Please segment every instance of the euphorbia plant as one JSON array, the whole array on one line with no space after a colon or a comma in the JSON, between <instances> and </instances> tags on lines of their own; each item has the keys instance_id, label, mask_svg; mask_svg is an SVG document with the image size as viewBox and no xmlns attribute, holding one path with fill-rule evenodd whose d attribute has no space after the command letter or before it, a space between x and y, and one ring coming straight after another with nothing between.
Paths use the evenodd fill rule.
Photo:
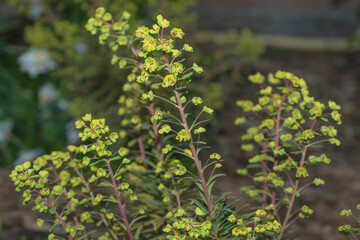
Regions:
<instances>
[{"instance_id":1,"label":"euphorbia plant","mask_svg":"<svg viewBox=\"0 0 360 240\"><path fill-rule=\"evenodd\" d=\"M233 201L228 203L226 193L216 197L212 191L216 178L222 174L215 174L215 170L221 167L222 157L217 153L213 153L206 159L201 159L199 153L207 144L201 140L206 129L202 125L208 120L206 114L212 114L214 110L204 105L200 97L192 96L186 85L194 72L199 74L204 70L195 63L189 63L184 57L194 49L186 43L181 43L184 33L180 28L170 28L170 22L159 15L152 29L142 25L132 34L128 32L130 13L124 12L117 22L104 8L98 8L94 18L89 19L86 27L93 35L100 33L99 44L107 44L115 52L121 47L126 47L134 58L113 55L111 62L128 71L127 82L122 88L119 112L122 129L119 133L110 131L104 119L93 119L90 113L76 122L76 127L82 131L79 135L84 144L78 146L69 146L67 152L56 152L39 158L32 163L28 162L16 167L11 176L18 190L24 190L24 203L33 202L40 212L49 212L56 219L51 223L62 227L68 239L83 239L96 237L100 239L232 239L236 237L247 239L281 238L286 227L289 216L283 220L278 218L278 205L274 188L282 182L276 174L260 173L258 177L264 176L262 181L265 185L262 198L262 206L254 212L239 217ZM287 73L280 73L270 80L276 85L282 78L286 85L277 89L286 96L280 97L267 87L262 90L263 97L260 105L253 106L248 102L241 104L248 109L265 112L278 119L281 113L294 111L285 105L285 100L298 103L304 95L303 111L312 106L311 117L316 122L318 118L324 118L322 106L308 98L304 82ZM257 162L271 161L274 166L266 162L267 168L274 167L283 168L274 171L290 171L296 164L282 159L286 146L279 143L280 123L268 118L261 124L264 134L254 130L248 132L249 138L265 144L264 152L254 158ZM306 146L296 176L303 177L307 174L304 164L306 152L316 131L314 125L310 130L294 134L295 143ZM267 143L266 129L270 130L275 126L276 141ZM289 204L290 211L299 186L296 179ZM334 135L334 128L320 128L323 135ZM291 126L296 125L300 113L296 112ZM251 78L256 82L264 80L260 75ZM324 157L308 159L312 162L323 161ZM275 156L264 157L269 148ZM102 230L93 232L94 224ZM340 117L334 110L332 114L333 118ZM296 84L300 85L302 90L295 90ZM339 108L331 102L330 108ZM50 234L49 239L60 238ZM302 214L307 214L311 210L307 209ZM37 220L41 225L44 220Z\"/></svg>"},{"instance_id":2,"label":"euphorbia plant","mask_svg":"<svg viewBox=\"0 0 360 240\"><path fill-rule=\"evenodd\" d=\"M244 100L236 102L244 111L254 113L247 118L241 117L236 119L234 124L244 124L248 126L246 134L241 136L242 141L251 141L240 146L244 150L255 154L249 161L246 169L238 169L239 175L248 175L254 182L254 186L242 187L242 191L257 201L269 214L269 219L275 219L280 227L277 231L277 239L282 239L285 231L296 219L309 217L314 211L304 204L300 209L294 209L295 199L300 196L302 190L306 187L313 184L317 186L325 184L323 179L310 177L307 169L312 165L319 163L330 164L330 159L324 154L311 155L311 149L326 141L338 146L341 142L336 138L337 130L330 122L341 124L341 114L337 111L342 108L332 101L324 104L310 97L306 81L288 72L277 71L275 75L271 74L266 78L259 73L248 77L251 82L260 86L258 101ZM285 215L280 214L285 207Z\"/></svg>"},{"instance_id":3,"label":"euphorbia plant","mask_svg":"<svg viewBox=\"0 0 360 240\"><path fill-rule=\"evenodd\" d=\"M102 9L98 9L96 18L88 21L87 29L95 34L100 29L100 44L109 39L109 45L116 51L118 45L126 45L134 55L136 61L113 55L112 64L118 63L121 68L128 66L132 69L128 79L130 83L124 87L124 91L131 91L133 97L136 92L141 92L141 99L122 99L129 102L130 113L139 112L144 105L149 109L151 125L150 133L145 134L144 130L149 129L148 125L142 124L144 117L149 122L144 115L137 115L136 119L132 118L131 122L137 124L137 140L141 158L145 159L152 156L146 156L143 139L149 137L154 146L156 172L165 172L163 176L164 180L171 179L171 187L167 190L175 195L176 212L169 212L169 222L175 222L171 225L167 224L164 231L174 233L168 238L203 237L208 235L216 238L229 234L224 227L223 219L218 213L228 206L224 203L224 198L215 201L211 195L211 189L217 176L213 176L214 169L220 167L221 156L216 153L212 153L204 167L199 158L199 154L204 144L201 140L201 134L206 130L199 125L205 121L200 118L203 113L213 114L213 110L203 105L196 115L192 116L184 109L190 105L202 105L203 101L200 97L187 98L186 85L194 71L200 74L203 70L195 62L188 67L182 63L185 59L180 59L185 52L193 52L192 47L187 44L181 44L179 49L176 39L182 39L184 32L178 28L173 28L167 32L170 23L160 15L157 18L157 23L150 29L144 26L139 27L133 36L128 36L122 22L116 22L102 21L105 19L111 19L111 15ZM182 184L178 184L190 180L198 186L199 199L193 199L193 206L189 205L185 212L183 202L187 203L186 198L181 198L179 188ZM185 179L175 179L176 175L185 175L186 169L174 156L182 159L182 162L194 163L197 173ZM206 168L212 168L209 178L204 177ZM169 200L168 195L163 200L166 204ZM161 183L158 187L163 188L165 184ZM127 112L125 109L121 109L121 113ZM183 227L184 223L189 227Z\"/></svg>"}]
</instances>

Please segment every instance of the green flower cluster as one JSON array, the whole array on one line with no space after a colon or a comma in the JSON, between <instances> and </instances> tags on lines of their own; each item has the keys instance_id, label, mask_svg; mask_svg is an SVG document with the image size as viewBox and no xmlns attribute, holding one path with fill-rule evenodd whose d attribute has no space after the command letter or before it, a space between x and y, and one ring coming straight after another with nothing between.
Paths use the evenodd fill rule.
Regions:
<instances>
[{"instance_id":1,"label":"green flower cluster","mask_svg":"<svg viewBox=\"0 0 360 240\"><path fill-rule=\"evenodd\" d=\"M110 133L110 129L105 123L105 119L92 119L91 114L87 114L74 125L83 131L78 134L85 144L78 146L68 146L68 152L55 152L39 157L33 162L26 162L15 167L10 176L16 187L16 191L23 191L24 204L34 204L34 208L42 213L49 213L54 217L53 226L61 225L69 240L81 237L90 237L91 231L86 229L96 220L98 226L103 226L107 231L98 239L118 239L118 235L122 232L127 232L120 226L129 225L122 198L130 202L137 200L137 196L126 181L122 181L123 177L126 172L125 165L131 162L128 158L129 149L122 147L115 153L108 149L118 140L118 132ZM97 189L106 188L112 189L112 194L105 194ZM115 172L111 164L115 160L119 166ZM55 234L50 234L48 239L59 239ZM38 219L37 223L40 227L45 220Z\"/></svg>"},{"instance_id":2,"label":"green flower cluster","mask_svg":"<svg viewBox=\"0 0 360 240\"><path fill-rule=\"evenodd\" d=\"M232 230L232 235L241 239L251 240L256 239L265 239L270 236L275 236L280 233L280 223L276 220L274 218L271 214L268 214L265 210L259 209L255 211L255 213L248 216L244 216L238 219L232 213L227 220L231 222L236 223L236 226ZM271 209L270 207L266 209Z\"/></svg>"},{"instance_id":3,"label":"green flower cluster","mask_svg":"<svg viewBox=\"0 0 360 240\"><path fill-rule=\"evenodd\" d=\"M352 234L350 235L354 237L354 239L358 239L360 236L360 226L359 224L360 220L359 216L355 215L352 211L351 209L344 209L340 212L340 216L350 217L354 219L356 223L356 227L351 226L353 225L348 224L342 225L338 227L338 233L346 236ZM356 208L359 212L360 210L360 204L357 204Z\"/></svg>"},{"instance_id":4,"label":"green flower cluster","mask_svg":"<svg viewBox=\"0 0 360 240\"><path fill-rule=\"evenodd\" d=\"M173 215L176 219L171 225L167 224L163 231L167 233L173 231L174 231L174 235L168 235L167 238L174 240L184 240L187 236L193 239L205 238L205 237L209 236L212 225L211 221L207 220L200 222L195 221L195 219L187 217L187 214L183 208L179 208ZM205 214L201 209L197 207L194 212L196 216L204 216Z\"/></svg>"}]
</instances>

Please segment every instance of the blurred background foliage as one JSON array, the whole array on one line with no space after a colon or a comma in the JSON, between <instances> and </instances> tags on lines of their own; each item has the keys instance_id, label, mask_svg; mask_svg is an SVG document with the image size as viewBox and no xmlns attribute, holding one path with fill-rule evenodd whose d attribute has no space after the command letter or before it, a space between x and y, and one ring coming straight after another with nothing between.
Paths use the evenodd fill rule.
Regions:
<instances>
[{"instance_id":1,"label":"blurred background foliage","mask_svg":"<svg viewBox=\"0 0 360 240\"><path fill-rule=\"evenodd\" d=\"M99 47L96 39L85 33L84 25L97 7L104 6L111 12L120 14L125 10L132 14L132 28L142 25L150 25L157 14L161 14L172 21L173 26L181 26L186 33L187 40L192 43L195 50L193 56L194 60L209 69L205 77L201 79L193 79L193 87L212 107L220 110L224 105L226 99L242 72L264 52L264 45L253 40L252 32L248 28L240 31L231 30L225 35L226 43L203 37L194 37L197 31L195 23L196 15L192 9L197 4L196 0L185 1L177 0L137 0L133 1L123 0L69 0L65 1L47 0L9 0L8 4L19 12L12 16L4 14L0 26L0 49L2 57L0 64L0 73L2 77L0 89L1 98L0 133L3 137L0 140L0 165L6 166L32 159L41 154L64 148L66 144L71 144L77 142L77 134L73 126L73 120L91 111L95 116L106 117L112 126L119 129L117 118L118 105L117 101L122 94L122 85L126 80L127 74L109 65L112 55L111 49ZM129 52L122 52L118 55L129 55ZM13 42L15 35L18 40Z\"/></svg>"}]
</instances>

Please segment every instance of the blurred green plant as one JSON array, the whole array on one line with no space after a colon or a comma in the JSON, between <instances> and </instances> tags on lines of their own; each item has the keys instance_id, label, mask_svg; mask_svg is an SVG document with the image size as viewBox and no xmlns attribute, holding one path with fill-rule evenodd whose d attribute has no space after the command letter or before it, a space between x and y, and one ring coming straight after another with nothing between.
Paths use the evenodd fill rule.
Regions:
<instances>
[{"instance_id":1,"label":"blurred green plant","mask_svg":"<svg viewBox=\"0 0 360 240\"><path fill-rule=\"evenodd\" d=\"M360 29L359 29L353 33L348 39L348 50L351 52L356 52L360 51Z\"/></svg>"},{"instance_id":2,"label":"blurred green plant","mask_svg":"<svg viewBox=\"0 0 360 240\"><path fill-rule=\"evenodd\" d=\"M0 107L3 111L0 130L6 141L1 141L1 156L3 165L11 165L17 158L21 164L25 151L26 159L32 159L42 151L47 152L51 149L61 149L69 138L72 142L76 141L76 135L70 125L71 118L81 116L87 112L92 112L112 117L117 113L116 101L122 93L112 86L124 80L117 69L111 68L106 64L107 58L102 56L111 56L111 51L104 49L100 54L94 50L96 43L90 38L84 37L82 26L98 2L80 1L61 2L55 1L29 0L25 1L9 0L10 4L18 7L20 13L24 14L35 22L31 25L26 26L24 33L24 39L32 47L23 53L18 60L21 69L29 78L17 71L17 64L14 53L23 52L21 48L2 42L2 51L7 59L1 65L2 76L6 77L7 81L3 86L3 94L5 98ZM178 0L166 1L144 0L136 2L130 1L114 1L108 0L101 3L118 13L119 6L125 7L135 13L131 29L139 23L147 23L154 12L159 12L168 17L174 19L175 24L180 24L191 30L196 14L186 14L185 18L181 17L188 8L196 4L195 0L184 3ZM214 54L209 58L218 59L217 64L231 68L234 62L237 75L231 77L232 81L238 76L240 66L252 62L262 51L262 46L251 44L252 40L250 31L244 30L239 38L235 33L230 33L226 52ZM205 82L197 81L198 94L204 98L216 109L221 109L234 81L224 82L227 70L221 69L222 73L212 72ZM43 94L57 95L58 99L50 98L44 110L43 98L38 96L39 92L43 87L49 91ZM3 21L1 29L5 32L18 26L19 22ZM222 82L216 82L215 78L218 74L222 74ZM231 55L241 55L241 59L232 58ZM202 57L197 57L199 62L204 62ZM24 140L17 136L27 136ZM199 87L205 84L210 88ZM122 55L129 56L125 50ZM21 153L17 153L21 149L25 150ZM89 64L95 67L88 68ZM198 45L202 45L201 40Z\"/></svg>"},{"instance_id":3,"label":"blurred green plant","mask_svg":"<svg viewBox=\"0 0 360 240\"><path fill-rule=\"evenodd\" d=\"M196 3L194 0L184 2L177 0L166 1L162 0L147 0L131 1L125 0L115 1L111 0L95 1L87 1L83 0L71 1L58 1L28 0L24 1L14 0L9 0L9 4L18 6L20 12L35 20L34 24L26 27L24 34L24 39L30 46L47 50L51 56L57 63L58 67L53 73L51 77L53 81L59 82L60 87L66 92L70 92L73 99L70 103L70 109L73 116L78 117L89 111L110 114L114 114L116 101L120 93L113 86L124 80L119 77L119 71L109 68L106 62L106 58L99 56L111 56L110 51L105 49L99 55L99 51L93 51L96 44L93 39L86 37L82 26L84 25L94 9L102 4L112 11L118 12L122 9L127 9L133 13L133 19L132 28L140 23L147 23L155 13L160 13L167 17L177 19L181 25L189 25L186 23L194 21L194 14L187 14L183 17L184 13L188 8ZM87 68L90 64L94 68ZM106 82L101 80L105 78Z\"/></svg>"},{"instance_id":4,"label":"blurred green plant","mask_svg":"<svg viewBox=\"0 0 360 240\"><path fill-rule=\"evenodd\" d=\"M61 102L66 101L61 99L56 87L48 82L43 76L39 76L42 72L46 72L55 67L54 62L50 59L45 51L32 49L26 52L17 60L13 52L18 50L14 46L7 43L4 34L6 32L16 28L18 24L17 22L12 22L2 25L0 35L0 53L2 57L0 65L0 74L2 78L0 89L1 100L0 107L0 141L1 157L0 165L3 166L11 165L16 159L22 158L21 154L15 155L22 149L24 154L26 150L36 149L41 146L42 150L37 151L41 154L41 151L46 151L63 148L67 141L66 136L65 126L71 119L61 107ZM18 64L28 73L32 78L28 78L19 71ZM24 156L27 160L34 159L37 155L28 154Z\"/></svg>"},{"instance_id":5,"label":"blurred green plant","mask_svg":"<svg viewBox=\"0 0 360 240\"><path fill-rule=\"evenodd\" d=\"M195 88L200 90L199 95L203 97L206 102L215 109L220 111L229 100L231 94L239 81L244 81L251 71L251 65L256 62L265 50L265 45L257 40L255 38L250 30L245 28L240 31L235 30L231 30L225 33L212 34L211 32L200 32L195 39L196 48L200 51L196 60L201 64L208 67L209 71L205 73L204 78L199 81L193 81L199 85Z\"/></svg>"},{"instance_id":6,"label":"blurred green plant","mask_svg":"<svg viewBox=\"0 0 360 240\"><path fill-rule=\"evenodd\" d=\"M9 0L9 4L17 7L20 13L32 20L32 24L26 23L24 34L24 41L31 46L27 50L20 39L14 42L12 37L7 37L6 33L15 31L21 27L24 21L3 19L0 26L2 60L0 66L0 73L3 79L0 91L2 98L0 105L0 141L1 157L0 165L5 166L22 163L26 160L34 159L39 154L55 149L62 149L66 143L72 143L78 141L72 123L72 118L81 116L87 112L93 112L112 116L116 115L117 108L116 104L121 91L113 87L123 80L119 75L119 70L108 67L107 59L104 55L111 56L110 51L105 49L102 53L95 51L96 41L84 34L83 26L89 17L91 12L100 4L104 4L116 12L121 8L125 7L135 13L134 26L141 22L148 22L152 14L159 11L178 20L184 25L194 20L195 15L190 13L185 17L180 17L195 1L188 1L184 3L178 0L166 1L143 0L137 1L121 1L105 0L100 2L79 0L75 1ZM95 66L89 69L89 65Z\"/></svg>"},{"instance_id":7,"label":"blurred green plant","mask_svg":"<svg viewBox=\"0 0 360 240\"><path fill-rule=\"evenodd\" d=\"M119 93L114 90L112 86L119 82L118 71L110 69L99 56L98 51L92 51L94 46L92 41L81 36L81 26L89 15L90 10L94 8L94 4L87 1L73 1L72 4L54 1L45 2L38 0L19 1L10 0L10 3L20 5L22 11L31 16L36 1L35 7L40 4L42 10L33 26L29 26L25 32L25 39L31 46L44 48L48 50L60 66L57 71L60 75L61 82L71 90L76 98L72 102L72 114L79 117L89 111L89 100L95 108L91 112L106 108L109 113L114 112L113 104ZM198 82L202 85L207 85L215 91L208 91L204 88L195 88L201 90L200 95L211 100L210 104L216 108L220 108L229 91L233 85L240 68L255 61L263 51L263 45L254 42L250 32L246 29L241 32L240 37L233 30L224 38L228 39L227 44L222 43L222 51L217 51L209 56L214 64L209 75L204 83ZM100 2L112 11L118 12L120 6L134 13L134 27L140 23L148 23L151 16L155 13L160 13L166 17L174 19L174 24L185 26L185 29L193 28L196 14L184 14L186 10L195 5L197 1L178 1L144 0L135 2L129 1L108 1ZM88 61L97 62L97 67L88 70L84 67L92 63ZM227 82L224 75L236 68L232 74L231 81ZM76 52L77 48L88 49L80 57ZM207 54L201 53L197 56L205 56L204 59L208 58ZM107 50L100 55L111 55ZM222 80L218 82L214 81L219 75ZM98 82L106 76L107 82ZM219 49L219 43L215 43L215 49ZM202 58L195 60L203 64ZM202 45L195 42L195 46ZM82 89L79 93L80 85ZM205 50L209 53L213 52ZM215 94L207 94L210 92Z\"/></svg>"},{"instance_id":8,"label":"blurred green plant","mask_svg":"<svg viewBox=\"0 0 360 240\"><path fill-rule=\"evenodd\" d=\"M25 40L32 46L47 49L59 64L59 69L55 72L64 87L70 90L75 98L72 102L71 113L78 117L90 111L96 112L102 109L110 115L114 113L114 104L119 95L112 86L122 80L119 76L119 72L114 69L110 69L99 55L112 55L106 50L100 54L94 50L94 42L82 34L82 26L90 15L95 6L101 4L111 11L118 12L122 9L127 9L132 12L134 20L130 29L139 24L148 24L152 15L159 13L168 18L174 19L174 24L184 26L185 30L194 30L195 13L189 13L188 9L196 4L196 0L187 1L173 0L145 0L133 1L123 0L119 1L105 0L98 2L92 2L80 0L67 2L32 0L23 1L15 0L9 0L10 4L19 5L20 11L35 19L34 25L27 27L25 31ZM239 35L236 31L230 31L223 39L227 39L226 43L215 41L211 42L215 51L210 51L206 48L197 55L194 60L204 65L212 62L212 67L204 81L195 81L202 86L209 86L209 90L203 87L196 87L200 95L208 100L210 105L219 110L226 100L231 89L244 67L256 61L264 50L263 44L255 42L249 30L244 28ZM196 43L193 38L194 46L201 50L203 39ZM93 61L97 63L91 70L84 66L93 65ZM106 76L107 82L98 81ZM90 100L93 109L88 108ZM229 71L231 76L228 82ZM127 54L125 50L122 55Z\"/></svg>"}]
</instances>

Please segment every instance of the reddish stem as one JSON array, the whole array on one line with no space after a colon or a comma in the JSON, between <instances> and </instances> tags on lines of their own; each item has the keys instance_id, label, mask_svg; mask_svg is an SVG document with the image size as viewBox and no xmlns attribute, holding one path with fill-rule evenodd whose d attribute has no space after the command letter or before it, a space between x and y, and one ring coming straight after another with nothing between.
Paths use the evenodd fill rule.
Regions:
<instances>
[{"instance_id":1,"label":"reddish stem","mask_svg":"<svg viewBox=\"0 0 360 240\"><path fill-rule=\"evenodd\" d=\"M290 201L283 223L281 227L281 231L279 235L278 240L280 240L281 239L286 228L287 223L289 219L290 215L294 202L296 195L297 190L299 185L299 180L296 180L294 185L293 190ZM303 148L303 153L301 159L300 166L299 166L300 168L303 167L307 150L307 146L306 144Z\"/></svg>"},{"instance_id":2,"label":"reddish stem","mask_svg":"<svg viewBox=\"0 0 360 240\"><path fill-rule=\"evenodd\" d=\"M281 99L281 101L278 108L277 113L276 121L275 136L275 151L277 151L279 147L279 136L280 120L282 108L282 103L284 102L286 95L284 94ZM278 156L279 155L275 154L274 159L274 166L277 166L278 160Z\"/></svg>"},{"instance_id":3,"label":"reddish stem","mask_svg":"<svg viewBox=\"0 0 360 240\"><path fill-rule=\"evenodd\" d=\"M106 227L113 238L113 239L118 240L120 240L119 239L114 232L110 227L108 222L104 215L105 214L103 214L99 212L98 214L99 214ZM81 179L84 185L90 190L90 188L89 184L85 179L76 166L74 169L77 174ZM92 192L90 191L89 193L92 200L96 199L95 198Z\"/></svg>"},{"instance_id":4,"label":"reddish stem","mask_svg":"<svg viewBox=\"0 0 360 240\"><path fill-rule=\"evenodd\" d=\"M146 158L144 147L143 142L142 140L140 131L137 131L137 137L138 135L137 139L139 147L141 157L144 159Z\"/></svg>"},{"instance_id":5,"label":"reddish stem","mask_svg":"<svg viewBox=\"0 0 360 240\"><path fill-rule=\"evenodd\" d=\"M267 201L266 194L264 194L266 193L262 193L262 198L263 204L262 202L262 207L265 208L267 204ZM264 177L263 184L263 188L264 192L268 189L271 194L271 190L268 187L267 181ZM267 162L261 162L262 165L264 169L264 171L267 170L269 172L271 172L269 168L268 167ZM265 152L267 148L267 142L265 141L263 141L263 152ZM265 135L266 130L264 128L263 133ZM263 109L265 109L264 107Z\"/></svg>"},{"instance_id":6,"label":"reddish stem","mask_svg":"<svg viewBox=\"0 0 360 240\"><path fill-rule=\"evenodd\" d=\"M171 174L172 182L172 183L174 187L174 191L176 196L177 206L178 204L178 209L182 208L181 207L181 203L177 188L176 187L175 179L173 174Z\"/></svg>"},{"instance_id":7,"label":"reddish stem","mask_svg":"<svg viewBox=\"0 0 360 240\"><path fill-rule=\"evenodd\" d=\"M141 70L144 70L143 65L139 56L138 53L134 47L131 47L131 50L138 62L140 66Z\"/></svg>"},{"instance_id":8,"label":"reddish stem","mask_svg":"<svg viewBox=\"0 0 360 240\"><path fill-rule=\"evenodd\" d=\"M48 199L41 195L39 190L35 189L35 190L42 199L48 206L50 209L54 209L56 211L54 211L57 218L64 230L66 231L66 224L59 214L54 208L52 204L48 201ZM69 240L72 240L73 239L71 235L68 233L67 235Z\"/></svg>"},{"instance_id":9,"label":"reddish stem","mask_svg":"<svg viewBox=\"0 0 360 240\"><path fill-rule=\"evenodd\" d=\"M287 222L288 222L291 211L296 195L297 190L299 185L299 180L296 180L294 185L292 194L291 198L290 203L285 216L284 221L281 228L281 232L279 236L278 240L280 240L286 228ZM301 167L300 168L304 166L304 163L308 145L305 145L303 148L302 155L299 167ZM313 130L317 121L316 118L312 123L311 128L309 129Z\"/></svg>"},{"instance_id":10,"label":"reddish stem","mask_svg":"<svg viewBox=\"0 0 360 240\"><path fill-rule=\"evenodd\" d=\"M141 132L140 130L136 132L138 145L139 145L140 155L141 157L145 159L146 157L145 152L144 145L143 141L141 137ZM135 115L137 111L137 107L135 103L132 108L133 115L134 113Z\"/></svg>"},{"instance_id":11,"label":"reddish stem","mask_svg":"<svg viewBox=\"0 0 360 240\"><path fill-rule=\"evenodd\" d=\"M141 137L141 132L140 130L136 132L137 136L137 140L140 152L141 157L144 159L146 158L144 147L143 141ZM137 108L136 104L134 104L132 110L134 114L137 112Z\"/></svg>"},{"instance_id":12,"label":"reddish stem","mask_svg":"<svg viewBox=\"0 0 360 240\"><path fill-rule=\"evenodd\" d=\"M156 148L159 160L161 161L159 162L164 162L164 158L162 153L161 150L161 146L159 142L159 136L160 138L158 131L159 128L157 123L155 121L153 124L154 136L156 143ZM176 198L178 207L178 209L181 208L180 196L177 189L175 184L175 180L173 174L171 174L172 180L173 185ZM153 102L149 102L149 111L152 116L155 114L154 106ZM150 82L149 83L150 85Z\"/></svg>"},{"instance_id":13,"label":"reddish stem","mask_svg":"<svg viewBox=\"0 0 360 240\"><path fill-rule=\"evenodd\" d=\"M161 150L161 146L159 142L159 128L158 124L155 122L152 124L154 133L154 138L156 142L156 149L160 162L164 162L164 158L162 153ZM136 49L132 47L131 50L138 62L142 70L144 69L140 58ZM178 207L179 208L181 207L180 200L180 196L179 196L177 188L176 189L174 178L172 174L174 191L176 196ZM149 112L152 117L155 113L155 109L153 101L149 101ZM148 92L150 89L151 83L148 79L145 84ZM139 147L140 149L140 140L142 144L142 140L141 138L139 139L138 137ZM167 64L169 64L167 58L165 58L167 62Z\"/></svg>"},{"instance_id":14,"label":"reddish stem","mask_svg":"<svg viewBox=\"0 0 360 240\"><path fill-rule=\"evenodd\" d=\"M194 160L200 179L203 190L205 197L208 209L209 209L210 218L213 219L213 211L211 203L208 189L201 165L198 155L198 153L195 148L192 137L191 136L189 145L193 156ZM181 101L179 91L178 93L175 89L174 92L177 100L179 111L185 130L189 132L190 134L190 129L189 129L187 121L185 117L185 115Z\"/></svg>"},{"instance_id":15,"label":"reddish stem","mask_svg":"<svg viewBox=\"0 0 360 240\"><path fill-rule=\"evenodd\" d=\"M113 187L114 188L117 201L121 216L122 216L129 238L132 240L134 239L130 226L125 213L122 202L120 197L120 193L117 187L116 180L109 161L106 157L104 160L105 160L107 167L110 173L111 178Z\"/></svg>"},{"instance_id":16,"label":"reddish stem","mask_svg":"<svg viewBox=\"0 0 360 240\"><path fill-rule=\"evenodd\" d=\"M55 175L59 183L61 184L61 181L56 170L54 166L52 166L53 168L54 175ZM74 221L76 226L80 225L79 224L78 218L74 215L73 214L73 219ZM67 196L68 194L66 189L64 186L63 188L63 192L67 199ZM73 206L70 200L68 202L70 208L73 209ZM82 234L80 231L79 233L80 237Z\"/></svg>"}]
</instances>

